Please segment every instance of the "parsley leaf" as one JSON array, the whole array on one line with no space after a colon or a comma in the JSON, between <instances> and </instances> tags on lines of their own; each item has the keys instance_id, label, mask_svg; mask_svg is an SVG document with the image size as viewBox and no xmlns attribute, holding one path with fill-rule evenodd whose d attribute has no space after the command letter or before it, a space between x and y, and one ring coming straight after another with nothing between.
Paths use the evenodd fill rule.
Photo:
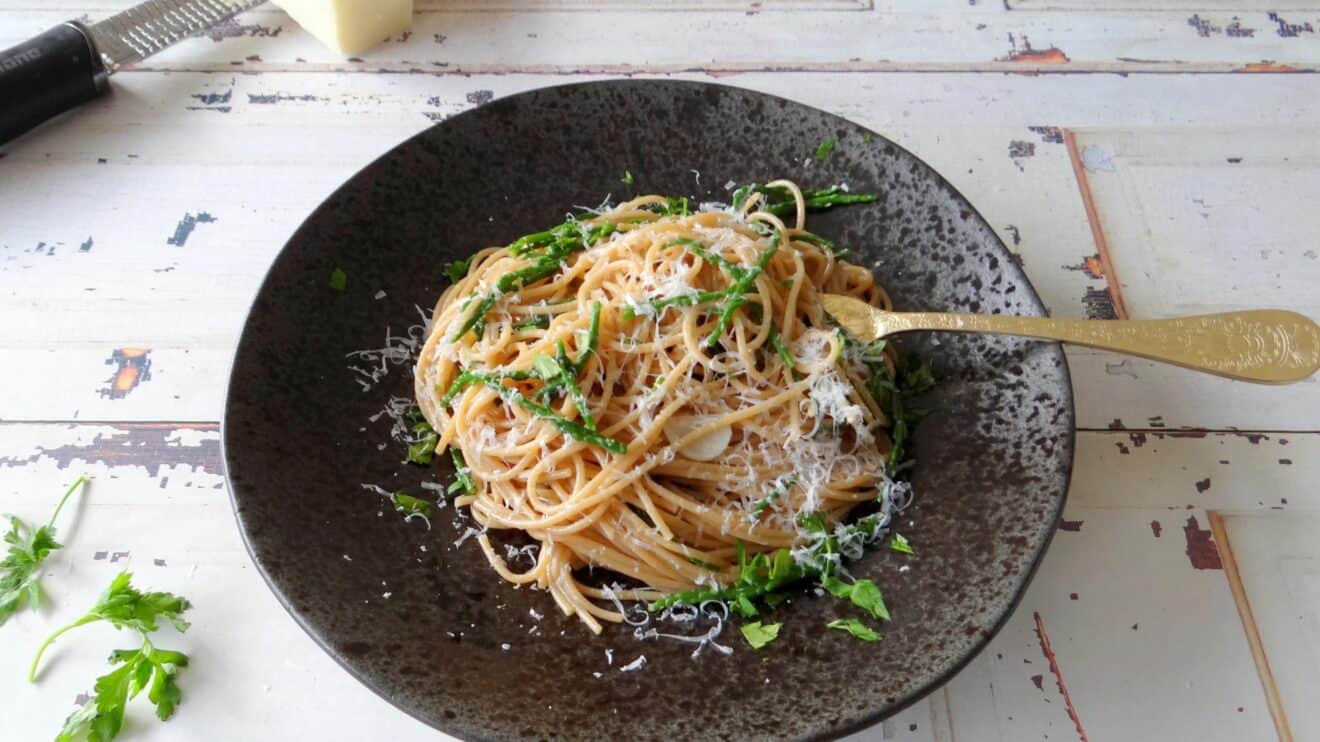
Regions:
<instances>
[{"instance_id":1,"label":"parsley leaf","mask_svg":"<svg viewBox=\"0 0 1320 742\"><path fill-rule=\"evenodd\" d=\"M835 148L836 144L836 140L832 138L829 138L822 141L816 150L815 156L819 160L824 160L830 155Z\"/></svg>"},{"instance_id":2,"label":"parsley leaf","mask_svg":"<svg viewBox=\"0 0 1320 742\"><path fill-rule=\"evenodd\" d=\"M743 624L740 628L743 635L750 645L755 649L760 649L777 638L782 624L778 623L764 625L759 621Z\"/></svg>"},{"instance_id":3,"label":"parsley leaf","mask_svg":"<svg viewBox=\"0 0 1320 742\"><path fill-rule=\"evenodd\" d=\"M869 579L858 580L850 584L831 576L824 576L820 583L823 588L837 598L848 599L855 605L878 619L890 620L890 616L884 603L878 587Z\"/></svg>"},{"instance_id":4,"label":"parsley leaf","mask_svg":"<svg viewBox=\"0 0 1320 742\"><path fill-rule=\"evenodd\" d=\"M400 490L391 494L391 502L397 512L405 514L406 518L414 515L429 518L432 510L431 503L423 499L409 495Z\"/></svg>"},{"instance_id":5,"label":"parsley leaf","mask_svg":"<svg viewBox=\"0 0 1320 742\"><path fill-rule=\"evenodd\" d=\"M331 272L328 283L329 287L336 291L342 292L345 290L347 282L347 274L340 268L337 267Z\"/></svg>"},{"instance_id":6,"label":"parsley leaf","mask_svg":"<svg viewBox=\"0 0 1320 742\"><path fill-rule=\"evenodd\" d=\"M837 598L849 598L852 592L853 586L834 577L827 575L821 579L820 585L832 595Z\"/></svg>"},{"instance_id":7,"label":"parsley leaf","mask_svg":"<svg viewBox=\"0 0 1320 742\"><path fill-rule=\"evenodd\" d=\"M625 170L625 172L621 180L622 184L631 185L634 183L634 176L629 170Z\"/></svg>"},{"instance_id":8,"label":"parsley leaf","mask_svg":"<svg viewBox=\"0 0 1320 742\"><path fill-rule=\"evenodd\" d=\"M848 632L853 636L859 639L870 642L879 641L882 637L881 635L857 619L850 618L848 619L837 619L832 621L827 624L828 628L843 630Z\"/></svg>"},{"instance_id":9,"label":"parsley leaf","mask_svg":"<svg viewBox=\"0 0 1320 742\"><path fill-rule=\"evenodd\" d=\"M96 718L97 712L96 704L89 699L85 704L76 710L66 718L63 728L56 738L56 742L73 742L73 740L83 739L90 729L92 721Z\"/></svg>"},{"instance_id":10,"label":"parsley leaf","mask_svg":"<svg viewBox=\"0 0 1320 742\"><path fill-rule=\"evenodd\" d=\"M890 545L892 550L911 555L915 555L915 552L910 543L905 537L898 533L894 533Z\"/></svg>"},{"instance_id":11,"label":"parsley leaf","mask_svg":"<svg viewBox=\"0 0 1320 742\"><path fill-rule=\"evenodd\" d=\"M17 517L10 516L11 529L4 535L4 540L9 546L6 557L0 561L0 626L24 606L35 609L39 606L43 593L36 573L51 552L63 546L55 540L54 522L65 503L78 488L88 481L81 475L68 489L60 500L48 523L34 530Z\"/></svg>"},{"instance_id":12,"label":"parsley leaf","mask_svg":"<svg viewBox=\"0 0 1320 742\"><path fill-rule=\"evenodd\" d=\"M470 269L471 257L466 259L453 261L444 269L444 273L451 283L456 283L466 277Z\"/></svg>"},{"instance_id":13,"label":"parsley leaf","mask_svg":"<svg viewBox=\"0 0 1320 742\"><path fill-rule=\"evenodd\" d=\"M55 742L71 742L86 735L89 740L106 741L114 739L122 730L127 703L146 689L159 719L165 721L171 717L181 699L181 693L175 681L178 670L188 664L187 656L179 652L157 649L144 637L141 649L114 650L108 660L115 668L95 681L93 698L69 716Z\"/></svg>"},{"instance_id":14,"label":"parsley leaf","mask_svg":"<svg viewBox=\"0 0 1320 742\"><path fill-rule=\"evenodd\" d=\"M98 621L108 621L118 629L134 629L145 635L159 629L158 621L162 618L182 633L190 625L181 615L192 606L186 599L170 593L160 592L140 592L131 583L131 573L124 571L115 577L108 588L102 593L97 602L84 616L57 630L43 641L34 657L28 676L30 682L35 682L40 660L46 648L64 633L74 628Z\"/></svg>"},{"instance_id":15,"label":"parsley leaf","mask_svg":"<svg viewBox=\"0 0 1320 742\"><path fill-rule=\"evenodd\" d=\"M890 615L884 603L880 592L875 583L868 579L862 579L853 583L849 597L853 604L877 618L884 620L890 620Z\"/></svg>"}]
</instances>

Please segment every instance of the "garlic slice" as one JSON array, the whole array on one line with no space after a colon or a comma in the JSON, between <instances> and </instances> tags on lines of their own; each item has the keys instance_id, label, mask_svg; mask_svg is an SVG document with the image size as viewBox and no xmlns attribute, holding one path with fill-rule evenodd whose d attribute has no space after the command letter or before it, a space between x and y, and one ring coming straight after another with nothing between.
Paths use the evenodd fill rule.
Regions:
<instances>
[{"instance_id":1,"label":"garlic slice","mask_svg":"<svg viewBox=\"0 0 1320 742\"><path fill-rule=\"evenodd\" d=\"M721 425L684 444L679 450L680 455L694 461L711 461L724 452L731 440L732 430L728 425ZM675 444L693 432L709 424L712 418L697 416L683 416L675 415L666 422L663 430L671 444Z\"/></svg>"}]
</instances>

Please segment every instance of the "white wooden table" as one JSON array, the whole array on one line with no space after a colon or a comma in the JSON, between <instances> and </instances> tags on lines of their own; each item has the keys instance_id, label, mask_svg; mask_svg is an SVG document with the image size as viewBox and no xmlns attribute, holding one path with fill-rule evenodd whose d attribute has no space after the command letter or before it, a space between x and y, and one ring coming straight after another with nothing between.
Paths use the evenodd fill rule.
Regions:
<instances>
[{"instance_id":1,"label":"white wooden table","mask_svg":"<svg viewBox=\"0 0 1320 742\"><path fill-rule=\"evenodd\" d=\"M342 672L296 625L262 583L240 542L222 477L217 432L227 368L249 302L264 271L294 228L333 188L384 150L436 121L488 100L538 86L625 75L713 80L794 98L873 127L927 159L974 202L1017 254L1055 317L1143 317L1271 305L1320 316L1320 75L1320 0L419 0L413 31L356 60L332 56L270 5L115 77L116 94L0 149L0 509L37 522L79 472L96 478L47 573L52 605L0 627L0 740L49 739L102 668L114 630L89 627L57 644L40 687L23 682L23 670L41 635L82 612L115 572L129 567L143 584L184 593L195 602L192 631L165 643L191 653L180 712L167 725L152 720L145 700L134 705L125 739L440 739ZM1281 388L1247 386L1091 351L1070 350L1080 432L1067 520L1018 612L985 652L945 688L861 736L872 740L1320 740L1320 458L1320 382ZM0 49L71 17L101 18L128 5L127 0L0 0Z\"/></svg>"}]
</instances>

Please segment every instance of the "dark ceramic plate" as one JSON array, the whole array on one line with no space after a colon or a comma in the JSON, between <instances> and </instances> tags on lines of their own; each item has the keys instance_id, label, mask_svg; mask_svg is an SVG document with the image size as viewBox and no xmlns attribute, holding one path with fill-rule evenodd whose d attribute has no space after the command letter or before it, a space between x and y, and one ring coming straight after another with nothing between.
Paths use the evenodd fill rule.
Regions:
<instances>
[{"instance_id":1,"label":"dark ceramic plate","mask_svg":"<svg viewBox=\"0 0 1320 742\"><path fill-rule=\"evenodd\" d=\"M836 239L875 271L901 309L1043 314L1041 302L1010 254L976 210L930 167L881 136L832 115L789 101L735 88L676 81L627 80L549 88L502 99L452 118L405 142L355 176L314 212L276 259L250 312L233 365L224 426L224 456L237 516L252 556L273 590L300 624L351 673L399 708L451 734L467 738L793 738L834 736L875 723L940 685L984 646L1014 608L1053 534L1065 498L1073 449L1073 412L1067 368L1059 346L977 336L908 337L905 346L929 359L941 380L917 433L916 504L902 517L902 531L918 549L914 558L883 550L868 554L853 571L880 584L894 618L879 643L864 644L824 624L847 610L833 600L803 596L778 609L769 620L784 622L781 638L762 651L751 651L731 624L721 639L735 650L727 657L677 642L635 639L629 627L610 627L599 638L557 612L548 593L513 589L491 570L473 540L454 546L466 528L452 508L437 512L430 532L421 522L406 523L361 482L420 494L420 482L450 475L401 464L401 447L388 441L388 419L372 420L391 396L411 396L411 365L379 361L388 372L364 391L350 365L370 367L378 362L347 353L386 346L386 328L403 337L446 284L442 269L451 260L558 222L569 208L642 193L685 194L704 200L727 200L726 184L787 177L812 188L840 182L881 195L878 203L812 216L812 229ZM826 138L839 144L822 162L814 153ZM348 277L343 292L328 285L336 268ZM648 660L640 672L619 671L640 654Z\"/></svg>"}]
</instances>

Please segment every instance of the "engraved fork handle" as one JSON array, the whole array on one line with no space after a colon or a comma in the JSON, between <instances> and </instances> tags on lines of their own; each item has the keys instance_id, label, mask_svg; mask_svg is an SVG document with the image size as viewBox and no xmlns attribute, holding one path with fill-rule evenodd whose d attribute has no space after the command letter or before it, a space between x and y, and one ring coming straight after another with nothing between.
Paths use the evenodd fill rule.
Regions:
<instances>
[{"instance_id":1,"label":"engraved fork handle","mask_svg":"<svg viewBox=\"0 0 1320 742\"><path fill-rule=\"evenodd\" d=\"M876 337L917 330L994 333L1052 340L1123 353L1239 380L1266 383L1286 383L1305 379L1320 369L1320 326L1305 316L1285 310L1255 310L1157 320L1073 320L995 315L927 313L887 313L876 311L874 318Z\"/></svg>"}]
</instances>

